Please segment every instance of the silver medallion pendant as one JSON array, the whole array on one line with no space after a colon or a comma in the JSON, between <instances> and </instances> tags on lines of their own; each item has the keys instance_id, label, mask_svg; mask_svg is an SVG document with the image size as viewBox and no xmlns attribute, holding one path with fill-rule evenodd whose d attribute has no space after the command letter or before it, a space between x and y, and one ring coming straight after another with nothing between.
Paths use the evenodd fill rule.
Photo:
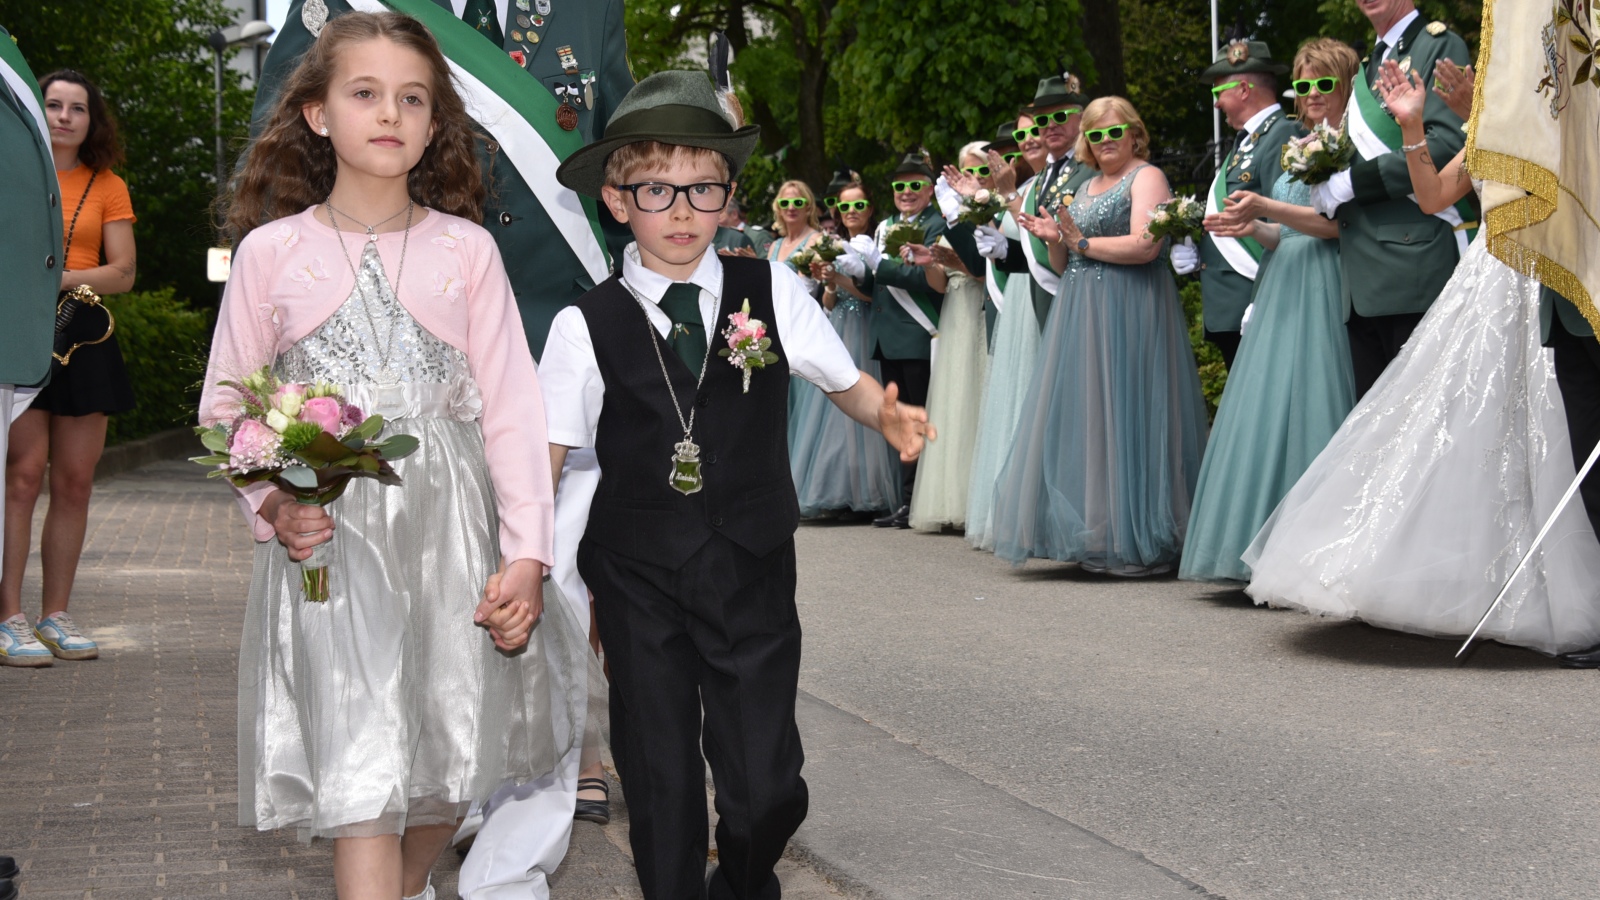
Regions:
<instances>
[{"instance_id":1,"label":"silver medallion pendant","mask_svg":"<svg viewBox=\"0 0 1600 900\"><path fill-rule=\"evenodd\" d=\"M676 444L669 479L669 485L681 493L687 495L697 492L704 486L701 472L700 449L694 442L687 438Z\"/></svg>"}]
</instances>

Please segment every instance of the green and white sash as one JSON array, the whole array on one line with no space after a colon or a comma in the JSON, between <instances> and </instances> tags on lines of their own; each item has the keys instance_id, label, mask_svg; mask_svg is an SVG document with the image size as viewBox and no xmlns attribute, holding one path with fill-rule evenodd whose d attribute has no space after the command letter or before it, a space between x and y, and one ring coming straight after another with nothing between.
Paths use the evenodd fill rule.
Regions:
<instances>
[{"instance_id":1,"label":"green and white sash","mask_svg":"<svg viewBox=\"0 0 1600 900\"><path fill-rule=\"evenodd\" d=\"M1260 243L1249 237L1241 238L1225 237L1211 234L1209 238L1234 271L1252 281L1256 279L1264 249ZM1216 215L1223 208L1226 195L1226 175L1232 164L1235 151L1230 153L1222 168L1216 173L1211 190L1207 193L1206 215Z\"/></svg>"},{"instance_id":2,"label":"green and white sash","mask_svg":"<svg viewBox=\"0 0 1600 900\"><path fill-rule=\"evenodd\" d=\"M908 315L934 339L938 338L938 311L924 298L914 296L907 290L894 286L884 285L888 292ZM899 224L916 224L901 222L898 216L891 216L880 222L876 230L875 238L877 246L880 251L884 249L888 229Z\"/></svg>"},{"instance_id":3,"label":"green and white sash","mask_svg":"<svg viewBox=\"0 0 1600 900\"><path fill-rule=\"evenodd\" d=\"M989 258L986 262L986 273L985 281L988 295L997 310L1003 310L1004 302L1004 292L1010 274L997 268L995 260ZM997 227L1001 228L1004 237L1004 223L1010 215L1009 211L1003 211L997 222Z\"/></svg>"},{"instance_id":4,"label":"green and white sash","mask_svg":"<svg viewBox=\"0 0 1600 900\"><path fill-rule=\"evenodd\" d=\"M38 83L16 44L0 35L0 74L24 108L32 117L38 130L38 137L48 145L49 132L43 110L43 98Z\"/></svg>"},{"instance_id":5,"label":"green and white sash","mask_svg":"<svg viewBox=\"0 0 1600 900\"><path fill-rule=\"evenodd\" d=\"M1030 274L1038 286L1047 293L1054 295L1059 287L1060 275L1053 270L1049 263L1048 249L1039 238L1030 232L1026 232L1022 243ZM1039 196L1043 188L1043 178L1039 175L1034 175L1023 189L1026 195L1023 208L1029 215L1039 215Z\"/></svg>"},{"instance_id":6,"label":"green and white sash","mask_svg":"<svg viewBox=\"0 0 1600 900\"><path fill-rule=\"evenodd\" d=\"M609 277L611 265L600 228L595 202L561 185L554 176L558 165L584 144L581 134L560 129L554 116L558 101L505 53L454 14L430 0L348 0L352 8L367 12L398 11L414 17L428 27L444 51L469 115L490 133L532 192L596 285Z\"/></svg>"},{"instance_id":7,"label":"green and white sash","mask_svg":"<svg viewBox=\"0 0 1600 900\"><path fill-rule=\"evenodd\" d=\"M1353 92L1356 102L1350 105L1348 116L1348 130L1353 144L1364 160L1371 160L1399 150L1403 145L1402 132L1397 122L1389 115L1373 92L1366 77L1357 77ZM1475 236L1477 223L1473 221L1469 225L1467 217L1475 215L1472 207L1464 197L1456 205L1433 214L1452 226L1459 252L1464 255L1471 239ZM1416 203L1415 193L1408 195Z\"/></svg>"}]
</instances>

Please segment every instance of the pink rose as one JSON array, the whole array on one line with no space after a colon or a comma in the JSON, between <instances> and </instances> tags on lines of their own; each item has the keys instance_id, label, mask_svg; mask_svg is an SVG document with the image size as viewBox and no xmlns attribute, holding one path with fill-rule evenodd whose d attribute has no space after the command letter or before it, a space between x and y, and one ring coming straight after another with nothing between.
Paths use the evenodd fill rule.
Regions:
<instances>
[{"instance_id":1,"label":"pink rose","mask_svg":"<svg viewBox=\"0 0 1600 900\"><path fill-rule=\"evenodd\" d=\"M266 467L274 463L281 438L275 431L258 420L246 419L236 429L229 446L230 466L236 470L245 471Z\"/></svg>"},{"instance_id":2,"label":"pink rose","mask_svg":"<svg viewBox=\"0 0 1600 900\"><path fill-rule=\"evenodd\" d=\"M742 330L749 319L749 313L745 311L730 314L730 322L736 330Z\"/></svg>"},{"instance_id":3,"label":"pink rose","mask_svg":"<svg viewBox=\"0 0 1600 900\"><path fill-rule=\"evenodd\" d=\"M337 435L341 418L341 411L338 401L330 397L318 397L306 401L300 415L300 421L312 423L319 426L325 431Z\"/></svg>"}]
</instances>

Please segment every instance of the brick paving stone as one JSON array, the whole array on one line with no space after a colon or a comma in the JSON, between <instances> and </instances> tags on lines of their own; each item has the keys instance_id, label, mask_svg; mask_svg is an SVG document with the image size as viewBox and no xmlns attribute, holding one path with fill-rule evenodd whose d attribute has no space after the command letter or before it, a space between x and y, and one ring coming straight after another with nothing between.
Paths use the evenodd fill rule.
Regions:
<instances>
[{"instance_id":1,"label":"brick paving stone","mask_svg":"<svg viewBox=\"0 0 1600 900\"><path fill-rule=\"evenodd\" d=\"M175 460L156 463L97 483L71 610L78 624L101 645L101 659L31 670L0 667L0 852L18 858L21 896L33 900L171 900L220 897L314 900L333 897L330 842L301 843L289 832L263 833L238 825L236 743L237 655L253 545L228 491L190 463ZM568 856L550 884L556 900L614 900L640 897L626 841L627 811L616 790L610 826L576 823ZM786 898L818 900L841 895L812 870L787 858L779 869ZM433 875L440 897L454 897L460 858L446 851ZM38 616L38 555L35 549L24 585L24 610ZM45 507L41 502L35 524L36 537Z\"/></svg>"}]
</instances>

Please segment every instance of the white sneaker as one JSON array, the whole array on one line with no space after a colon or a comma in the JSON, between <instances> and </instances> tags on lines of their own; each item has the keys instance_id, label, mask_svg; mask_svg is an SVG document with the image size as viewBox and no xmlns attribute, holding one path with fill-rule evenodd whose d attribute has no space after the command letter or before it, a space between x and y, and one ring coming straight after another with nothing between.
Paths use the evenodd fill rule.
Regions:
<instances>
[{"instance_id":1,"label":"white sneaker","mask_svg":"<svg viewBox=\"0 0 1600 900\"><path fill-rule=\"evenodd\" d=\"M66 660L88 660L98 658L98 647L95 642L83 636L68 614L63 610L40 619L34 630L35 636L55 657Z\"/></svg>"},{"instance_id":2,"label":"white sneaker","mask_svg":"<svg viewBox=\"0 0 1600 900\"><path fill-rule=\"evenodd\" d=\"M54 659L50 651L37 638L25 615L19 613L0 623L0 665L19 667L45 667L53 665Z\"/></svg>"}]
</instances>

